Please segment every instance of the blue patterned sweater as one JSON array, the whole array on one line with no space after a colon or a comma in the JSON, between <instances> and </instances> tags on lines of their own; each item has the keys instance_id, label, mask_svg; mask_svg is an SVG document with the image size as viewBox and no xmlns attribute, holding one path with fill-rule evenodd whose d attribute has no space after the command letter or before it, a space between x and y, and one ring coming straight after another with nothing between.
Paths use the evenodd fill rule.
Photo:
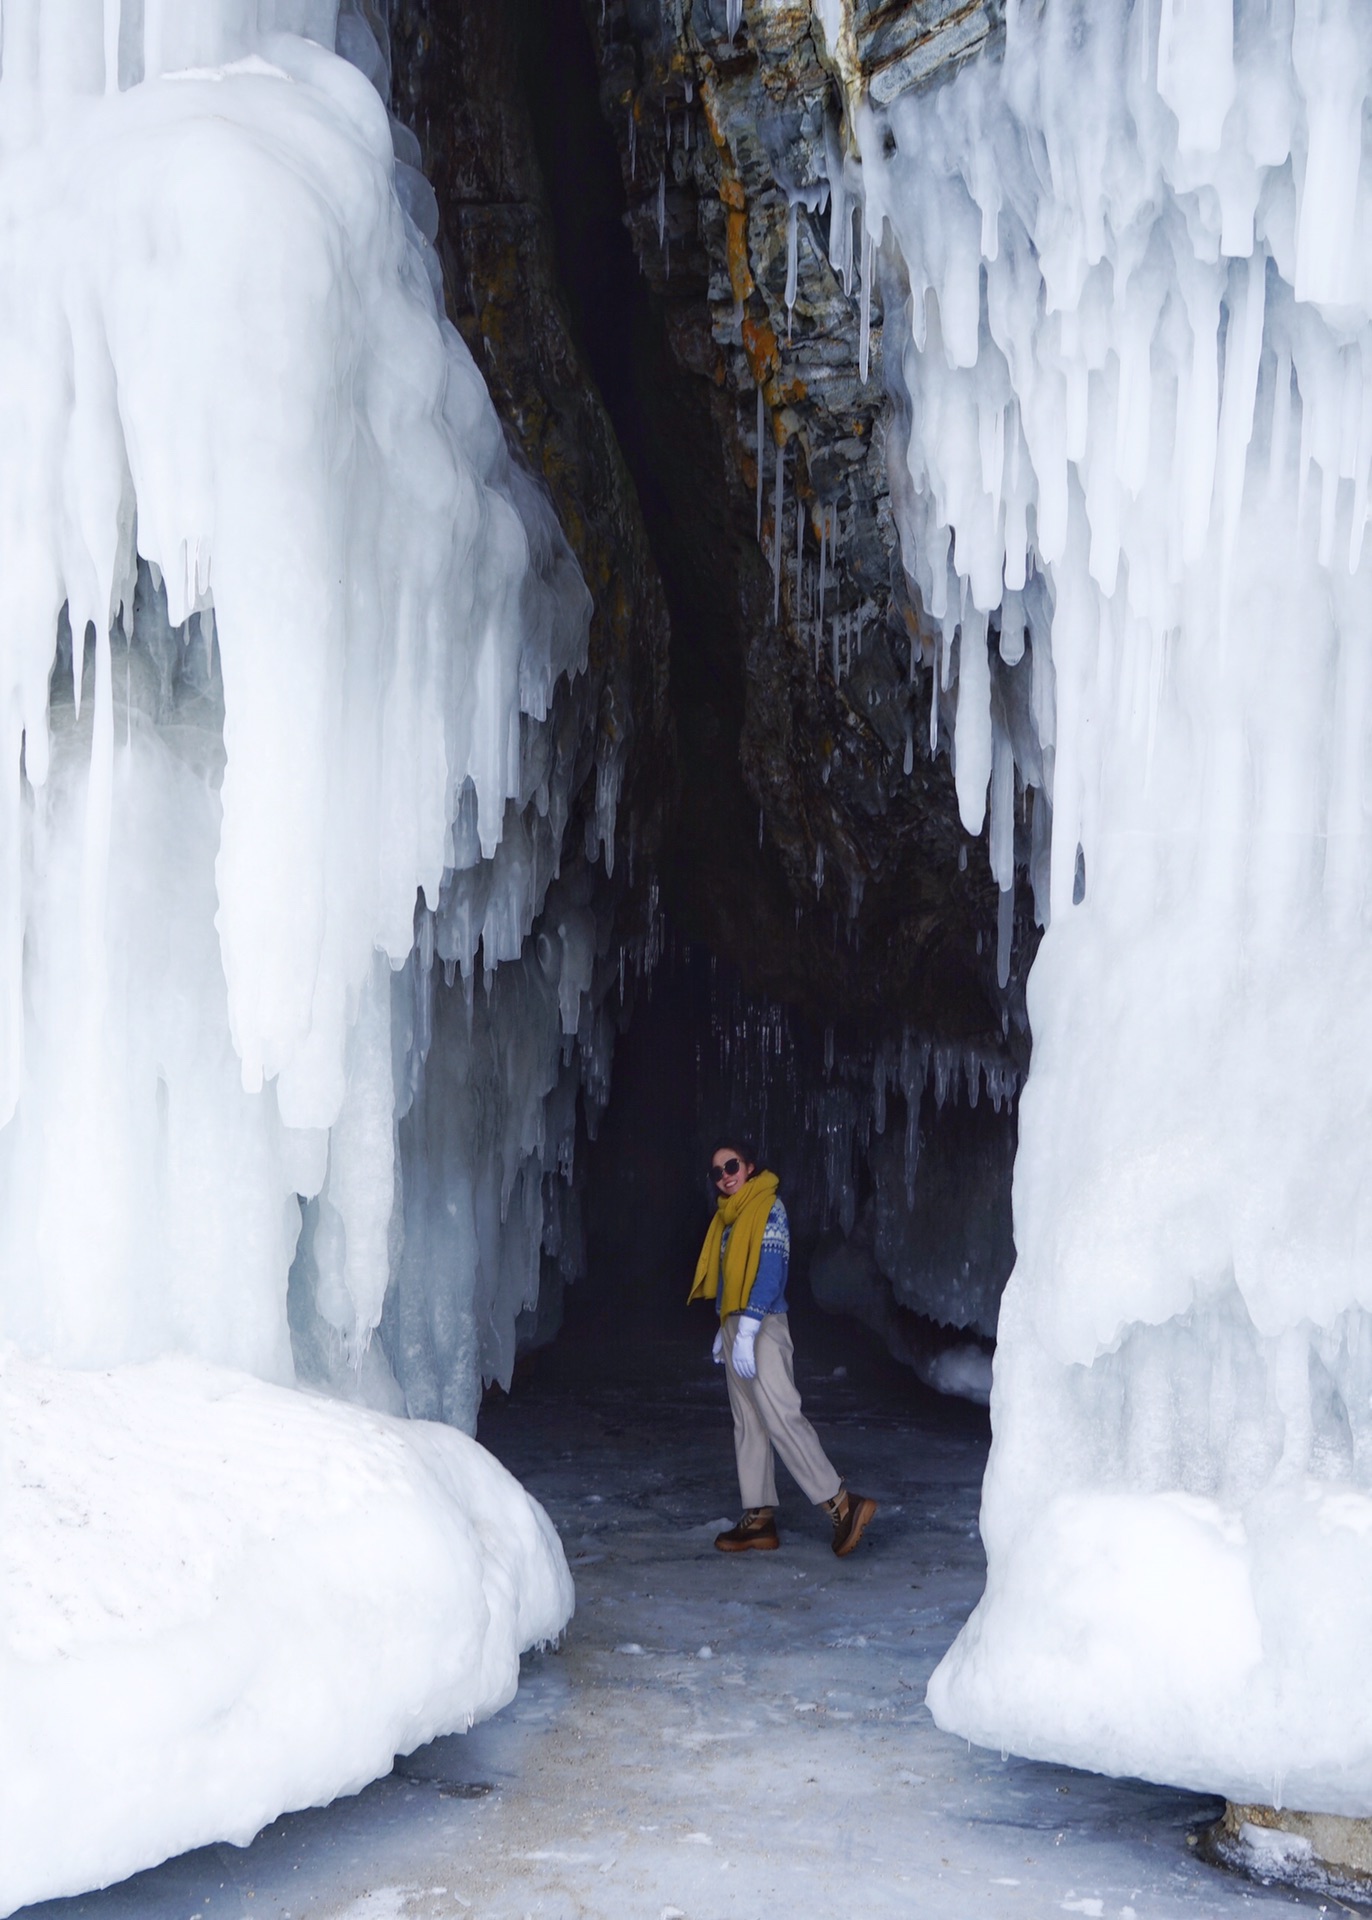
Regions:
<instances>
[{"instance_id":1,"label":"blue patterned sweater","mask_svg":"<svg viewBox=\"0 0 1372 1920\"><path fill-rule=\"evenodd\" d=\"M786 1295L790 1247L789 1223L784 1205L778 1196L773 1202L764 1230L758 1270L743 1314L759 1319L770 1313L787 1312ZM726 1228L722 1237L719 1300L723 1299L723 1257L732 1231L732 1227Z\"/></svg>"}]
</instances>

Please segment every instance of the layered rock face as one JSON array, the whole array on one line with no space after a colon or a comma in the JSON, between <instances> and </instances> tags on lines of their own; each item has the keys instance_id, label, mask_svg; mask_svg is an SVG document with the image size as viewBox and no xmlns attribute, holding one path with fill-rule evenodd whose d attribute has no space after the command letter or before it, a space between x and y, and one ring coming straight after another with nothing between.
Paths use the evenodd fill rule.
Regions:
<instances>
[{"instance_id":1,"label":"layered rock face","mask_svg":"<svg viewBox=\"0 0 1372 1920\"><path fill-rule=\"evenodd\" d=\"M888 9L838 36L844 65L831 60L808 4L739 10L720 4L587 7L599 54L602 104L617 139L636 253L657 298L675 362L712 427L729 504L729 553L700 553L700 564L733 571L737 603L729 639L745 660L739 758L765 841L802 916L770 981L831 1018L835 998L832 924L841 926L843 997L850 1011L903 1016L946 1038L981 1036L1001 1028L1003 1007L984 935L996 926L984 857L958 828L946 755L931 749L935 725L944 747L951 705L932 688L933 648L901 566L887 475L888 408L882 374L882 270L863 234L854 188L850 115L873 76L900 73L918 56L930 72L979 42L962 8L941 31L928 26L927 9ZM861 944L881 942L882 966L864 963ZM983 41L992 23L978 7Z\"/></svg>"}]
</instances>

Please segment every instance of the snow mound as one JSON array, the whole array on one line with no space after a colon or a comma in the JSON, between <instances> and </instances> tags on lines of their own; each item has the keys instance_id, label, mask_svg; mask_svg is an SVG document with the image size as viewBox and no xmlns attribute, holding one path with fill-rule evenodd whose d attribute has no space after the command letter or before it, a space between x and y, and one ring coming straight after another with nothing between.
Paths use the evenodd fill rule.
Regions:
<instances>
[{"instance_id":1,"label":"snow mound","mask_svg":"<svg viewBox=\"0 0 1372 1920\"><path fill-rule=\"evenodd\" d=\"M1358 1813L1372 1759L1372 1700L1349 1679L1372 1660L1372 1623L1364 1606L1348 1603L1372 1578L1372 1499L1359 1490L1311 1481L1255 1499L1241 1518L1217 1501L1183 1493L1063 1493L1006 1554L992 1562L986 1595L929 1686L934 1716L978 1742L1049 1760L1069 1751L1077 1764L1114 1774L1136 1773L1212 1792L1217 1781L1234 1801Z\"/></svg>"},{"instance_id":2,"label":"snow mound","mask_svg":"<svg viewBox=\"0 0 1372 1920\"><path fill-rule=\"evenodd\" d=\"M521 1651L556 1638L573 1612L573 1585L558 1538L542 1509L478 1443L447 1427L390 1418L182 1357L97 1374L35 1366L8 1352L0 1368L0 1696L0 1910L108 1883L175 1853L219 1839L245 1843L280 1811L324 1803L390 1770L394 1756L495 1712L515 1695Z\"/></svg>"}]
</instances>

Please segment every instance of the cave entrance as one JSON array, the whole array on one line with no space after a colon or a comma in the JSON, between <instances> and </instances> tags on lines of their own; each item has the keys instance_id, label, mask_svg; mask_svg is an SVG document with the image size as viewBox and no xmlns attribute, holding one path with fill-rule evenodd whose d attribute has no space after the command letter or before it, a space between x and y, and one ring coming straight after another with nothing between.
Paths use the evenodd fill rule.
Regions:
<instances>
[{"instance_id":1,"label":"cave entrance","mask_svg":"<svg viewBox=\"0 0 1372 1920\"><path fill-rule=\"evenodd\" d=\"M997 1301L1012 1258L1008 1198L1015 1120L1008 1100L991 1091L975 1059L910 1044L840 1049L832 1029L817 1033L802 1015L765 995L749 993L728 962L669 933L656 971L641 984L632 1018L617 1042L610 1102L586 1155L582 1207L588 1277L559 1294L561 1311L526 1335L524 1371L558 1326L558 1339L653 1348L710 1339L709 1311L684 1302L712 1202L704 1172L715 1141L745 1131L778 1177L791 1220L793 1251L788 1301L798 1337L828 1351L838 1340L850 1365L895 1366L918 1401L918 1385L985 1401Z\"/></svg>"},{"instance_id":2,"label":"cave entrance","mask_svg":"<svg viewBox=\"0 0 1372 1920\"><path fill-rule=\"evenodd\" d=\"M579 0L468 0L445 10L393 8L396 108L418 129L439 195L448 296L498 400L558 489L572 469L576 510L594 550L600 644L637 662L664 643L654 686L625 677L632 711L616 876L621 927L648 926L630 957L656 962L621 992L609 1104L593 1140L578 1140L578 1198L589 1279L567 1287L547 1260L540 1311L520 1323L525 1357L599 1329L648 1343L666 1329L699 1337L683 1299L710 1206L702 1171L715 1133L746 1130L781 1177L794 1232L792 1312L820 1314L818 1339L833 1340L839 1316L910 1379L984 1397L997 1298L1012 1261L1009 1215L1015 1096L1027 1054L1021 954L1007 994L995 979L996 898L981 845L959 828L944 756L906 778L914 697L928 698L898 612L863 641L862 681L797 691L774 614L772 574L740 441L735 352L714 339L709 260L681 234L689 215L678 180L684 144L708 138L697 101L673 82L662 102L653 94L651 9L599 19ZM817 455L809 511L836 529L850 496ZM604 411L616 454L597 466L585 394L566 399L575 379ZM510 365L539 344L554 373L537 386ZM516 317L499 290L514 245L524 302ZM619 626L606 609L638 596Z\"/></svg>"}]
</instances>

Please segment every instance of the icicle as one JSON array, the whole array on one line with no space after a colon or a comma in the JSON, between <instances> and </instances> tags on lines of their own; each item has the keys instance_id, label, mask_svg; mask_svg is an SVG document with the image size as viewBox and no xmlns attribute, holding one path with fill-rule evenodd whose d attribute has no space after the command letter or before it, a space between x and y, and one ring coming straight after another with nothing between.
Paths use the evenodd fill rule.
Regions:
<instances>
[{"instance_id":1,"label":"icicle","mask_svg":"<svg viewBox=\"0 0 1372 1920\"><path fill-rule=\"evenodd\" d=\"M1010 973L1014 910L1014 885L1001 889L999 894L997 940L997 978L1000 989L1004 991L1008 985Z\"/></svg>"},{"instance_id":2,"label":"icicle","mask_svg":"<svg viewBox=\"0 0 1372 1920\"><path fill-rule=\"evenodd\" d=\"M795 601L793 609L793 618L798 634L802 615L803 561L803 540L805 516L799 493L799 466L794 480L796 532L795 565Z\"/></svg>"},{"instance_id":3,"label":"icicle","mask_svg":"<svg viewBox=\"0 0 1372 1920\"><path fill-rule=\"evenodd\" d=\"M660 248L665 244L666 220L666 178L665 169L659 176L656 207L657 227Z\"/></svg>"},{"instance_id":4,"label":"icicle","mask_svg":"<svg viewBox=\"0 0 1372 1920\"><path fill-rule=\"evenodd\" d=\"M765 403L762 385L759 381L757 389L756 412L756 465L757 469L756 488L756 540L761 544L764 485L764 453Z\"/></svg>"},{"instance_id":5,"label":"icicle","mask_svg":"<svg viewBox=\"0 0 1372 1920\"><path fill-rule=\"evenodd\" d=\"M919 1158L920 1137L919 1132L919 1095L907 1095L907 1113L903 1152L904 1187L907 1210L913 1212L915 1204L916 1180Z\"/></svg>"},{"instance_id":6,"label":"icicle","mask_svg":"<svg viewBox=\"0 0 1372 1920\"><path fill-rule=\"evenodd\" d=\"M1018 664L1023 657L1025 646L1025 622L1022 594L1007 589L1002 602L1000 632L998 649L1001 660L1012 667Z\"/></svg>"},{"instance_id":7,"label":"icicle","mask_svg":"<svg viewBox=\"0 0 1372 1920\"><path fill-rule=\"evenodd\" d=\"M787 341L791 341L793 313L797 292L798 270L798 201L791 199L788 209L787 238L787 266L784 297L787 310Z\"/></svg>"},{"instance_id":8,"label":"icicle","mask_svg":"<svg viewBox=\"0 0 1372 1920\"><path fill-rule=\"evenodd\" d=\"M817 618L823 623L827 573L827 506L820 504L819 565L817 596Z\"/></svg>"},{"instance_id":9,"label":"icicle","mask_svg":"<svg viewBox=\"0 0 1372 1920\"><path fill-rule=\"evenodd\" d=\"M1015 766L1012 742L997 716L993 717L990 783L990 865L993 878L1001 889L1012 886L1014 873L1014 812Z\"/></svg>"},{"instance_id":10,"label":"icicle","mask_svg":"<svg viewBox=\"0 0 1372 1920\"><path fill-rule=\"evenodd\" d=\"M907 778L912 774L914 761L913 726L913 720L907 713L905 728L905 742L903 766L903 772Z\"/></svg>"},{"instance_id":11,"label":"icicle","mask_svg":"<svg viewBox=\"0 0 1372 1920\"><path fill-rule=\"evenodd\" d=\"M865 385L869 377L872 281L874 269L874 244L869 223L864 219L862 223L863 238L862 243L859 352L859 372L861 384Z\"/></svg>"},{"instance_id":12,"label":"icicle","mask_svg":"<svg viewBox=\"0 0 1372 1920\"><path fill-rule=\"evenodd\" d=\"M784 502L784 441L778 440L776 451L774 502L774 522L772 568L774 592L773 611L774 624L779 618L780 602L782 532Z\"/></svg>"},{"instance_id":13,"label":"icicle","mask_svg":"<svg viewBox=\"0 0 1372 1920\"><path fill-rule=\"evenodd\" d=\"M841 685L842 678L840 652L840 617L836 613L832 618L831 638L833 675L836 687Z\"/></svg>"},{"instance_id":14,"label":"icicle","mask_svg":"<svg viewBox=\"0 0 1372 1920\"><path fill-rule=\"evenodd\" d=\"M104 998L106 915L113 799L113 705L111 648L107 625L103 621L95 633L95 676L93 723L87 788L81 878L81 947L87 984L83 998L87 1016L97 1021Z\"/></svg>"},{"instance_id":15,"label":"icicle","mask_svg":"<svg viewBox=\"0 0 1372 1920\"><path fill-rule=\"evenodd\" d=\"M743 8L743 0L727 0L727 20L726 33L727 39L731 42L736 38L742 22Z\"/></svg>"}]
</instances>

